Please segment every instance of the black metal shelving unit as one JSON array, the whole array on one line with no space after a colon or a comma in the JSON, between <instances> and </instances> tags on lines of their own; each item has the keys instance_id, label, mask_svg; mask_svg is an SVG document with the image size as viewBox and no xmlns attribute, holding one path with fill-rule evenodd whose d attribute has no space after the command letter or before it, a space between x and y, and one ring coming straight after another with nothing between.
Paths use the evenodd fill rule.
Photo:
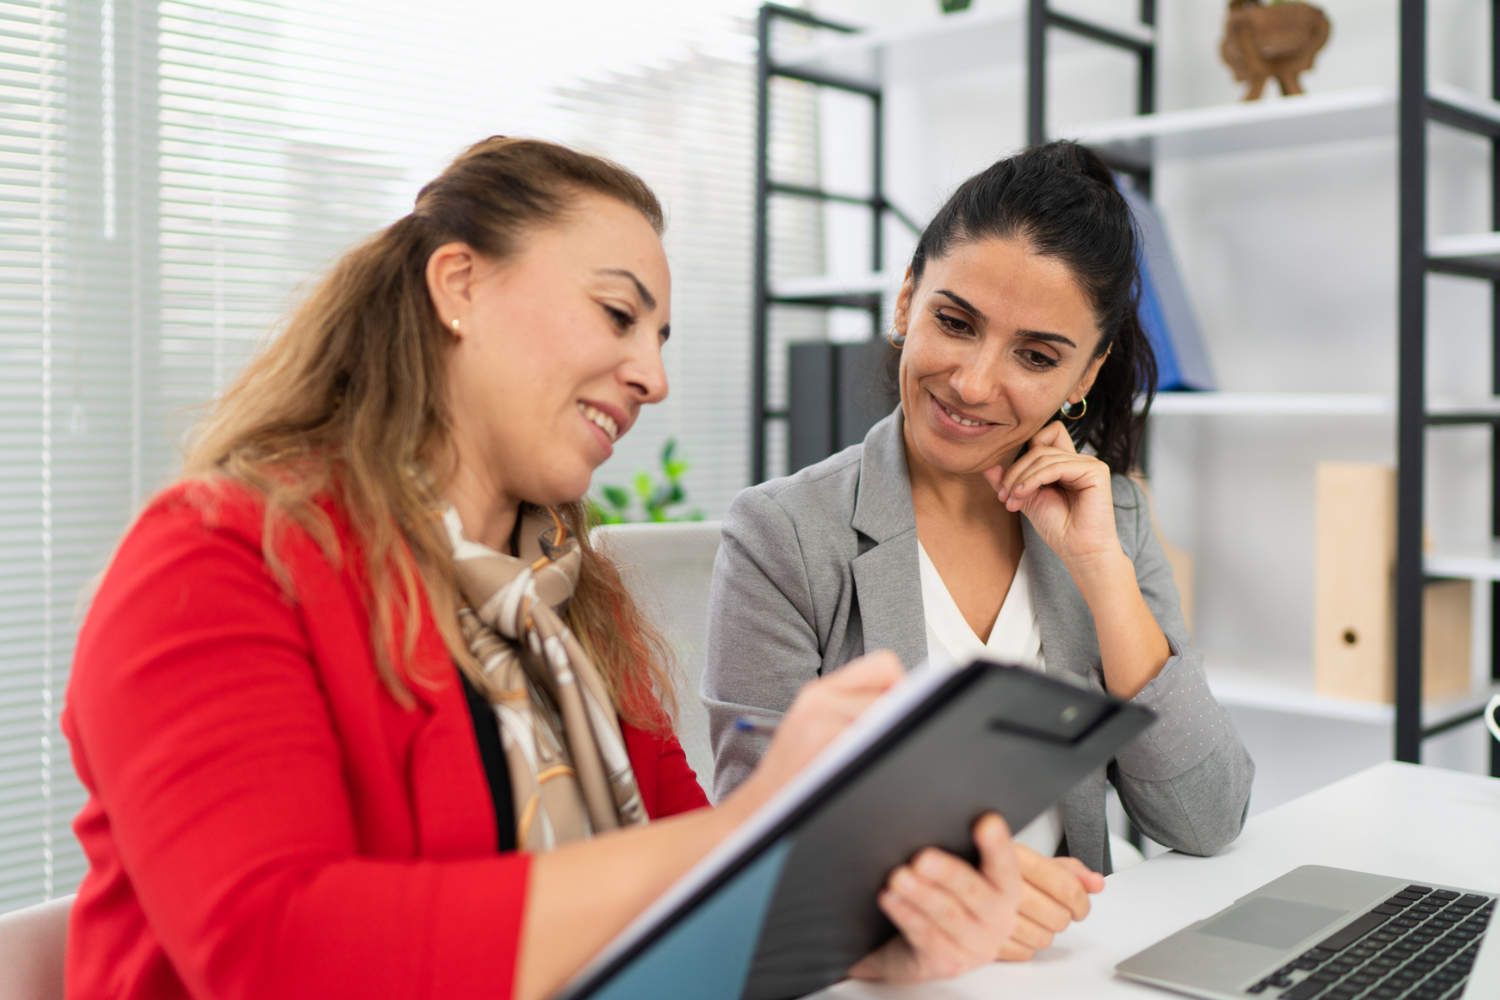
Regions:
<instances>
[{"instance_id":1,"label":"black metal shelving unit","mask_svg":"<svg viewBox=\"0 0 1500 1000\"><path fill-rule=\"evenodd\" d=\"M777 21L846 34L860 30L852 26L820 18L804 10L766 3L758 12L756 183L753 334L751 483L766 480L766 435L769 422L787 420L788 411L767 406L771 309L776 306L865 309L870 313L873 332L879 330L881 318L880 292L790 295L773 293L770 280L770 207L773 196L866 205L871 213L871 270L879 273L884 263L883 231L886 214L897 212L884 198L882 89L867 83L777 63L772 54L773 30ZM775 78L789 79L862 96L870 101L873 121L870 195L863 197L830 192L822 188L783 182L770 177L771 81Z\"/></svg>"},{"instance_id":2,"label":"black metal shelving unit","mask_svg":"<svg viewBox=\"0 0 1500 1000\"><path fill-rule=\"evenodd\" d=\"M786 197L864 205L870 210L872 227L870 258L872 272L880 273L885 266L884 223L889 215L916 231L921 228L885 198L883 171L884 142L882 89L877 85L778 62L772 52L772 31L778 21L844 34L859 30L853 26L827 20L803 10L769 2L760 8L758 18L755 241L751 407L751 482L757 484L766 478L766 442L769 423L787 420L788 411L767 406L771 310L776 307L837 308L865 309L870 313L872 336L881 336L883 306L880 292L776 294L770 282L770 208L773 197ZM776 78L790 79L862 96L871 102L873 115L870 192L866 197L838 194L820 188L782 182L770 176L771 81ZM1032 144L1045 141L1047 37L1049 30L1061 31L1130 52L1138 58L1138 111L1147 114L1155 109L1155 44L1050 9L1046 0L1029 0L1027 31L1027 139ZM1120 163L1117 168L1131 176L1142 191L1150 194L1150 166ZM1140 0L1140 22L1151 27L1155 22L1155 0Z\"/></svg>"},{"instance_id":3,"label":"black metal shelving unit","mask_svg":"<svg viewBox=\"0 0 1500 1000\"><path fill-rule=\"evenodd\" d=\"M1431 256L1427 243L1427 133L1432 122L1487 138L1491 147L1491 227L1500 233L1500 119L1431 95L1427 85L1427 14L1425 0L1402 0L1400 8L1399 197L1397 487L1398 496L1396 583L1395 758L1420 764L1423 741L1480 719L1482 710L1466 711L1424 726L1422 690L1423 590L1428 579L1423 552L1425 445L1430 427L1487 425L1491 430L1491 536L1500 537L1500 413L1483 410L1432 412L1426 399L1426 277L1433 273L1454 275L1490 283L1492 306L1491 394L1500 397L1500 255L1479 253L1469 257ZM1500 0L1490 0L1491 97L1500 98ZM1491 677L1500 682L1500 643L1493 640L1500 613L1500 583L1491 583ZM1490 773L1500 777L1500 744L1490 740Z\"/></svg>"},{"instance_id":4,"label":"black metal shelving unit","mask_svg":"<svg viewBox=\"0 0 1500 1000\"><path fill-rule=\"evenodd\" d=\"M1027 97L1027 140L1029 145L1038 145L1047 141L1046 124L1046 89L1047 33L1049 29L1062 31L1128 52L1137 58L1137 113L1143 115L1155 112L1155 45L1078 18L1051 10L1046 0L1029 0L1027 55L1028 74ZM1140 191L1149 197L1151 172L1150 165L1120 162L1111 166L1131 177ZM1156 19L1156 0L1140 0L1139 19L1143 25L1154 27Z\"/></svg>"}]
</instances>

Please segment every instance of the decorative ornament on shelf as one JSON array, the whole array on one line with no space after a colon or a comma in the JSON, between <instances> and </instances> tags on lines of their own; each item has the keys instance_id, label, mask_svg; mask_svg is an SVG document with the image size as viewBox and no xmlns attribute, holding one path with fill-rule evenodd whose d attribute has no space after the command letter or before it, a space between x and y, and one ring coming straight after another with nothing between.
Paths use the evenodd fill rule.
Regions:
<instances>
[{"instance_id":1,"label":"decorative ornament on shelf","mask_svg":"<svg viewBox=\"0 0 1500 1000\"><path fill-rule=\"evenodd\" d=\"M943 13L947 14L969 9L972 0L939 0L939 4Z\"/></svg>"},{"instance_id":2,"label":"decorative ornament on shelf","mask_svg":"<svg viewBox=\"0 0 1500 1000\"><path fill-rule=\"evenodd\" d=\"M1230 0L1220 53L1224 61L1232 70L1236 81L1250 83L1244 101L1259 100L1268 79L1276 78L1284 96L1303 93L1298 78L1299 73L1312 69L1316 55L1328 40L1331 24L1323 10L1300 0L1272 0L1268 5L1256 0Z\"/></svg>"}]
</instances>

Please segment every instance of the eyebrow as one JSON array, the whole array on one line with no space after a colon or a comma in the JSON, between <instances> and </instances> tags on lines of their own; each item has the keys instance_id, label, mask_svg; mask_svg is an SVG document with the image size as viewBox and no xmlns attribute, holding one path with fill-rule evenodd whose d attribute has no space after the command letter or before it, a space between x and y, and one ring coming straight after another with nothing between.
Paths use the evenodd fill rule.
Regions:
<instances>
[{"instance_id":1,"label":"eyebrow","mask_svg":"<svg viewBox=\"0 0 1500 1000\"><path fill-rule=\"evenodd\" d=\"M648 309L654 310L658 303L654 296L633 272L627 269L601 268L596 273L625 277L631 280L635 286L642 300Z\"/></svg>"},{"instance_id":2,"label":"eyebrow","mask_svg":"<svg viewBox=\"0 0 1500 1000\"><path fill-rule=\"evenodd\" d=\"M1076 349L1077 345L1072 339L1060 334L1027 330L1018 330L1018 335L1025 338L1065 344ZM982 321L986 320L985 314L962 297L951 291L944 289L936 289L934 293L944 295L961 308L973 314Z\"/></svg>"}]
</instances>

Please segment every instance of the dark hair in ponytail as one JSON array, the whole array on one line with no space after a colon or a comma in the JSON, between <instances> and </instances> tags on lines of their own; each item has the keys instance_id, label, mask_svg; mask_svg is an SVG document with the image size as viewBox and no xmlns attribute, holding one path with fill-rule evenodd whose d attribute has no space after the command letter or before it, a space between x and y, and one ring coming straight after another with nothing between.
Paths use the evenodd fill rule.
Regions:
<instances>
[{"instance_id":1,"label":"dark hair in ponytail","mask_svg":"<svg viewBox=\"0 0 1500 1000\"><path fill-rule=\"evenodd\" d=\"M1156 358L1138 318L1137 236L1131 212L1108 167L1095 153L1072 142L1061 141L1033 147L1000 161L962 183L923 231L911 261L912 284L919 284L927 263L945 257L956 245L994 238L1023 240L1035 252L1065 263L1093 305L1101 335L1095 358L1109 351L1090 392L1084 417L1064 421L1077 447L1087 446L1116 473L1127 474L1134 465L1157 380ZM1137 414L1134 399L1144 394L1146 406Z\"/></svg>"}]
</instances>

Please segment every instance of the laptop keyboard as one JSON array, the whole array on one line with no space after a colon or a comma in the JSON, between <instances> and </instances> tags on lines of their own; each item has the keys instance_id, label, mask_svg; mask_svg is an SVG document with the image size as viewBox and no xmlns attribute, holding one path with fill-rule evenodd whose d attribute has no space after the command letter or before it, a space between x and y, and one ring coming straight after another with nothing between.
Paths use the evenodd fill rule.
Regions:
<instances>
[{"instance_id":1,"label":"laptop keyboard","mask_svg":"<svg viewBox=\"0 0 1500 1000\"><path fill-rule=\"evenodd\" d=\"M1411 885L1248 989L1247 993L1292 1000L1451 1000L1463 996L1464 986L1496 903L1492 897Z\"/></svg>"}]
</instances>

